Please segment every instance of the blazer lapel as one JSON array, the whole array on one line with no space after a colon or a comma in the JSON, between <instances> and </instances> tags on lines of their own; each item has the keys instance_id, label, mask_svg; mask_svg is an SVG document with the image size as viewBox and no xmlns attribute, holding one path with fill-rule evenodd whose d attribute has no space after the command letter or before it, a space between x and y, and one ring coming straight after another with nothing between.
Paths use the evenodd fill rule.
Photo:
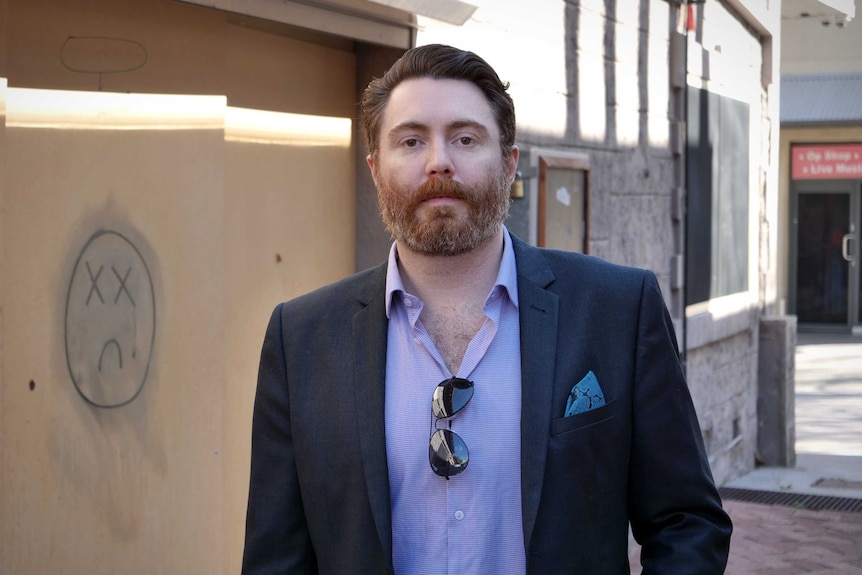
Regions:
<instances>
[{"instance_id":1,"label":"blazer lapel","mask_svg":"<svg viewBox=\"0 0 862 575\"><path fill-rule=\"evenodd\" d=\"M545 289L555 278L540 251L513 237L518 275L518 290L521 345L522 395L521 430L521 497L525 548L528 552L541 498L552 410L552 395L557 344L558 296Z\"/></svg>"},{"instance_id":2,"label":"blazer lapel","mask_svg":"<svg viewBox=\"0 0 862 575\"><path fill-rule=\"evenodd\" d=\"M353 316L352 332L353 352L352 361L357 410L358 434L369 499L379 538L391 570L392 552L392 532L390 494L385 442L385 430L384 391L388 324L385 312L385 286L386 268L385 264L375 269L365 287L356 297L363 308Z\"/></svg>"}]
</instances>

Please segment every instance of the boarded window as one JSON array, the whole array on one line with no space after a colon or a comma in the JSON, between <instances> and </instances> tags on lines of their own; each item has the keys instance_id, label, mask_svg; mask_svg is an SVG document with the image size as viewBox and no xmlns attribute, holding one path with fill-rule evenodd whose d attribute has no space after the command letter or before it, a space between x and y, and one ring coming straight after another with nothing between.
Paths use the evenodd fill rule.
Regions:
<instances>
[{"instance_id":1,"label":"boarded window","mask_svg":"<svg viewBox=\"0 0 862 575\"><path fill-rule=\"evenodd\" d=\"M686 304L694 304L714 298L748 290L749 150L749 104L696 88L688 87L687 155L686 164L688 183L687 225Z\"/></svg>"}]
</instances>

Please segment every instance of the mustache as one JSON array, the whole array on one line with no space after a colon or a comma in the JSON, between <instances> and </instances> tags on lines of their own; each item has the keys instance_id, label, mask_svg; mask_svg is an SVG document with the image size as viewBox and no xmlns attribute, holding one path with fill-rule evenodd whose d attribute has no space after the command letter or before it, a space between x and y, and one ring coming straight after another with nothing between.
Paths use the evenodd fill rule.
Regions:
<instances>
[{"instance_id":1,"label":"mustache","mask_svg":"<svg viewBox=\"0 0 862 575\"><path fill-rule=\"evenodd\" d=\"M444 197L463 200L470 203L472 195L466 186L454 180L433 178L425 182L419 186L413 191L411 200L413 205L417 205L426 200L438 197Z\"/></svg>"}]
</instances>

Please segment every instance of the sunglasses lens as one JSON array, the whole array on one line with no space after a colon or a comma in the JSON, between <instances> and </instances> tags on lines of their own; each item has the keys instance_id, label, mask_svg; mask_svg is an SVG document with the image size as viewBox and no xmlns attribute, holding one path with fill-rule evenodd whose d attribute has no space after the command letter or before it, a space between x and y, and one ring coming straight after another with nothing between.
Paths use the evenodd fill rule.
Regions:
<instances>
[{"instance_id":1,"label":"sunglasses lens","mask_svg":"<svg viewBox=\"0 0 862 575\"><path fill-rule=\"evenodd\" d=\"M447 429L439 429L431 436L429 448L429 459L432 470L439 476L448 477L459 474L466 469L469 459L468 449L464 441L455 433Z\"/></svg>"},{"instance_id":2,"label":"sunglasses lens","mask_svg":"<svg viewBox=\"0 0 862 575\"><path fill-rule=\"evenodd\" d=\"M471 399L474 391L472 382L462 378L451 378L439 384L435 389L432 400L432 413L438 419L451 417L463 408Z\"/></svg>"}]
</instances>

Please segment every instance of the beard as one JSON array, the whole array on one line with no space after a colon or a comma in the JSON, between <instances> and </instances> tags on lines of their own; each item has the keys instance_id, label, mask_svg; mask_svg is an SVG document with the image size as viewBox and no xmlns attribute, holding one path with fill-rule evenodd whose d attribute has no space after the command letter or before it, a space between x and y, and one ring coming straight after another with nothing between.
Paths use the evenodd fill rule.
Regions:
<instances>
[{"instance_id":1,"label":"beard","mask_svg":"<svg viewBox=\"0 0 862 575\"><path fill-rule=\"evenodd\" d=\"M424 255L458 255L471 251L494 237L507 217L509 208L509 185L503 169L489 175L483 182L472 188L447 178L434 178L411 190L400 187L381 177L377 180L378 199L384 224L394 239L414 251ZM435 206L424 210L424 215L420 217L417 212L423 201L437 197L457 198L467 203L467 214L465 218L452 206Z\"/></svg>"}]
</instances>

